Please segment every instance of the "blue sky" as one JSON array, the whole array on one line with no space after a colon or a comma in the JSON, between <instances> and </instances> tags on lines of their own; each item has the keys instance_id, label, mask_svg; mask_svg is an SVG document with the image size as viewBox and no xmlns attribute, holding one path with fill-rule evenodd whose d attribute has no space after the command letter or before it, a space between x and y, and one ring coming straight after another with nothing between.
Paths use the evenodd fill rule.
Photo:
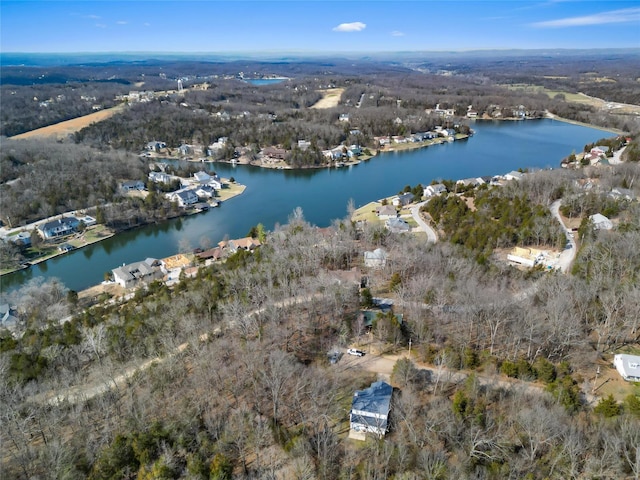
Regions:
<instances>
[{"instance_id":1,"label":"blue sky","mask_svg":"<svg viewBox=\"0 0 640 480\"><path fill-rule=\"evenodd\" d=\"M0 5L0 52L250 52L366 52L389 51L454 51L484 49L611 48L640 48L640 1L524 0L485 1L481 0L397 1L242 1L115 1L1 0Z\"/></svg>"}]
</instances>

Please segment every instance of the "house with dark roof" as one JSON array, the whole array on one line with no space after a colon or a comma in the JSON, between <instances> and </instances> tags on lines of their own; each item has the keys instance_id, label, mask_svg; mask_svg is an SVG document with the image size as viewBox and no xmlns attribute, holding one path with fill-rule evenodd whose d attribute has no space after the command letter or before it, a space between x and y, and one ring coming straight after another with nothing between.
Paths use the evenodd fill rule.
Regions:
<instances>
[{"instance_id":1,"label":"house with dark roof","mask_svg":"<svg viewBox=\"0 0 640 480\"><path fill-rule=\"evenodd\" d=\"M388 430L389 424L389 415L391 407L391 401L393 390L391 386L385 382L381 381L376 381L368 388L354 393L350 415L350 427L351 431L362 434L367 433L374 433L380 438L384 436Z\"/></svg>"},{"instance_id":2,"label":"house with dark roof","mask_svg":"<svg viewBox=\"0 0 640 480\"><path fill-rule=\"evenodd\" d=\"M138 180L133 180L131 181L125 181L121 183L120 187L123 192L136 191L142 191L145 189L145 185L142 181Z\"/></svg>"},{"instance_id":3,"label":"house with dark roof","mask_svg":"<svg viewBox=\"0 0 640 480\"><path fill-rule=\"evenodd\" d=\"M37 229L41 236L46 240L69 235L75 233L80 222L76 217L70 216L64 217L38 225Z\"/></svg>"}]
</instances>

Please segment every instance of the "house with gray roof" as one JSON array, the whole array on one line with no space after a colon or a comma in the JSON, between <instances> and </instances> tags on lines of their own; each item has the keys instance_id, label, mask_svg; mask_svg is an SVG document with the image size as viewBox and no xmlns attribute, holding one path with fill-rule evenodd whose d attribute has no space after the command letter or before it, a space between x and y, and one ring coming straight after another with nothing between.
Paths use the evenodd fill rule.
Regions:
<instances>
[{"instance_id":1,"label":"house with gray roof","mask_svg":"<svg viewBox=\"0 0 640 480\"><path fill-rule=\"evenodd\" d=\"M373 251L364 251L364 263L365 267L372 268L381 268L385 266L387 257L387 253L382 248L378 248Z\"/></svg>"},{"instance_id":2,"label":"house with gray roof","mask_svg":"<svg viewBox=\"0 0 640 480\"><path fill-rule=\"evenodd\" d=\"M627 381L640 382L640 356L625 354L615 354L613 362L614 366L621 376Z\"/></svg>"},{"instance_id":3,"label":"house with gray roof","mask_svg":"<svg viewBox=\"0 0 640 480\"><path fill-rule=\"evenodd\" d=\"M390 385L382 381L376 381L368 388L354 393L350 415L350 429L355 432L360 433L374 433L380 438L384 436L388 430L389 424L389 414L391 407L391 401L393 389Z\"/></svg>"},{"instance_id":4,"label":"house with gray roof","mask_svg":"<svg viewBox=\"0 0 640 480\"><path fill-rule=\"evenodd\" d=\"M38 225L37 229L44 240L47 240L72 234L76 231L80 222L76 217L72 216L64 217Z\"/></svg>"},{"instance_id":5,"label":"house with gray roof","mask_svg":"<svg viewBox=\"0 0 640 480\"><path fill-rule=\"evenodd\" d=\"M397 217L395 218L391 218L386 220L385 227L392 232L397 233L405 233L411 231L411 226L402 218Z\"/></svg>"},{"instance_id":6,"label":"house with gray roof","mask_svg":"<svg viewBox=\"0 0 640 480\"><path fill-rule=\"evenodd\" d=\"M18 320L16 308L11 306L8 304L2 304L0 307L0 327L11 329L15 328L16 324Z\"/></svg>"},{"instance_id":7,"label":"house with gray roof","mask_svg":"<svg viewBox=\"0 0 640 480\"><path fill-rule=\"evenodd\" d=\"M424 190L424 196L426 197L430 197L435 195L439 195L443 193L447 193L447 189L445 185L440 183L439 184L435 184L427 186Z\"/></svg>"},{"instance_id":8,"label":"house with gray roof","mask_svg":"<svg viewBox=\"0 0 640 480\"><path fill-rule=\"evenodd\" d=\"M158 279L162 279L164 275L159 260L152 258L148 258L143 261L136 262L116 268L112 270L114 281L125 288L132 288L141 284L146 284Z\"/></svg>"}]
</instances>

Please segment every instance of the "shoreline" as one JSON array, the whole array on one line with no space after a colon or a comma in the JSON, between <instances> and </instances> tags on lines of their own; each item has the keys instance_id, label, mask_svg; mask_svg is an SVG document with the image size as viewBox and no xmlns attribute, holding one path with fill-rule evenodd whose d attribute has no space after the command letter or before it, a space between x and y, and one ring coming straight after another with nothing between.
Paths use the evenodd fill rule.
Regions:
<instances>
[{"instance_id":1,"label":"shoreline","mask_svg":"<svg viewBox=\"0 0 640 480\"><path fill-rule=\"evenodd\" d=\"M624 131L617 129L603 127L591 124L569 119L555 115L550 112L546 112L544 119L545 118L562 122L594 129L600 130L618 135L623 135L627 134Z\"/></svg>"},{"instance_id":2,"label":"shoreline","mask_svg":"<svg viewBox=\"0 0 640 480\"><path fill-rule=\"evenodd\" d=\"M24 270L28 269L31 267L66 254L100 242L124 232L137 229L148 225L155 224L183 217L188 217L206 211L201 209L199 210L185 210L181 214L164 218L153 222L146 223L129 228L114 230L102 224L88 227L86 231L81 234L77 233L66 237L60 238L61 242L51 246L56 250L33 260L27 260L17 268L2 270L0 272L0 277ZM229 188L221 190L220 196L214 199L218 204L209 208L214 208L224 202L242 194L246 189L246 185L235 183ZM96 230L105 231L105 234L88 241L77 242L88 232L92 232ZM69 244L75 248L67 251L60 251L58 247L64 244ZM28 231L27 226L12 229L16 231ZM39 222L46 221L45 219L37 221Z\"/></svg>"}]
</instances>

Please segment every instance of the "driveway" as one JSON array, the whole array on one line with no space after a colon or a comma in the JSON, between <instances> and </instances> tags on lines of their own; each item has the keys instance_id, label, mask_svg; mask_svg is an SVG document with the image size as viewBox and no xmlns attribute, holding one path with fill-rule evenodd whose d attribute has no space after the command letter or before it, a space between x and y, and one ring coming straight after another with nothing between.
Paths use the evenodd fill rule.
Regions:
<instances>
[{"instance_id":1,"label":"driveway","mask_svg":"<svg viewBox=\"0 0 640 480\"><path fill-rule=\"evenodd\" d=\"M422 218L420 214L420 208L428 202L428 200L419 203L414 206L410 209L413 218L422 230L427 234L428 242L431 243L437 243L437 235L434 229L425 222Z\"/></svg>"},{"instance_id":2,"label":"driveway","mask_svg":"<svg viewBox=\"0 0 640 480\"><path fill-rule=\"evenodd\" d=\"M570 248L565 248L560 255L558 262L558 266L564 274L568 272L576 256L576 243L573 234L570 229L567 228L562 220L559 210L561 204L561 200L556 200L550 207L550 211L560 224L564 230L567 241L567 246L571 245Z\"/></svg>"}]
</instances>

